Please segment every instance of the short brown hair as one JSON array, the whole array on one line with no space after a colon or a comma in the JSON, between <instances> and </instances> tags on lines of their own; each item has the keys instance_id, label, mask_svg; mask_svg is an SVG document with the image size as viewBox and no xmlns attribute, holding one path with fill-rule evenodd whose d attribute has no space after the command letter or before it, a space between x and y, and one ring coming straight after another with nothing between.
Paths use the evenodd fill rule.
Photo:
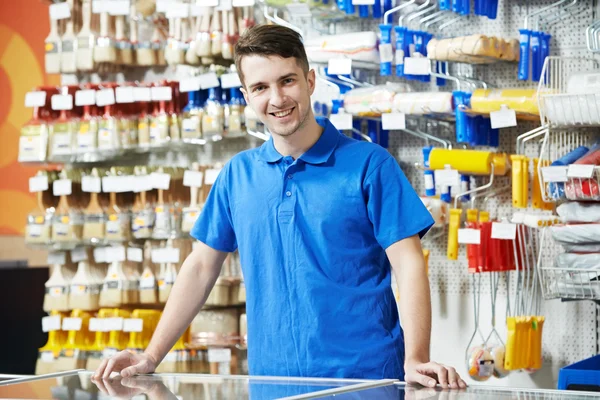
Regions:
<instances>
[{"instance_id":1,"label":"short brown hair","mask_svg":"<svg viewBox=\"0 0 600 400\"><path fill-rule=\"evenodd\" d=\"M234 61L239 75L243 84L244 79L241 67L241 61L244 56L257 55L266 57L275 55L284 58L294 57L306 76L309 70L309 64L302 40L301 35L297 32L285 26L261 24L248 29L245 34L241 36L235 47L235 54Z\"/></svg>"}]
</instances>

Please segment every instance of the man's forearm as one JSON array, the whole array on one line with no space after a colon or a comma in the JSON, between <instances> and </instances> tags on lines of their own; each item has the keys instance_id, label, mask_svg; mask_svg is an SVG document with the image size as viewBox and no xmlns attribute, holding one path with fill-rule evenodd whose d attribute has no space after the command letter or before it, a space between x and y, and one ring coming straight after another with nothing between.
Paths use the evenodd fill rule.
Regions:
<instances>
[{"instance_id":1,"label":"man's forearm","mask_svg":"<svg viewBox=\"0 0 600 400\"><path fill-rule=\"evenodd\" d=\"M193 251L184 262L178 275L165 306L164 311L146 352L159 364L175 343L179 339L206 301L219 275L219 269L212 266L200 259Z\"/></svg>"}]
</instances>

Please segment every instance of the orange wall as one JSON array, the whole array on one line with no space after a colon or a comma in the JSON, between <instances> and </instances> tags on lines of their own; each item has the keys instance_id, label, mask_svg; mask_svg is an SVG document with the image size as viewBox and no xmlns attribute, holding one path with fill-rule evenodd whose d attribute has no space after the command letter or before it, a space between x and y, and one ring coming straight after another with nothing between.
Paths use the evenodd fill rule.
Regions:
<instances>
[{"instance_id":1,"label":"orange wall","mask_svg":"<svg viewBox=\"0 0 600 400\"><path fill-rule=\"evenodd\" d=\"M34 174L36 168L20 166L17 162L18 144L20 127L30 119L31 110L24 107L25 93L37 86L45 84L59 84L59 76L46 76L44 70L44 40L49 31L48 10L48 3L37 0L20 0L18 1L0 1L0 235L23 235L27 215L35 206L34 198L28 191L28 178Z\"/></svg>"}]
</instances>

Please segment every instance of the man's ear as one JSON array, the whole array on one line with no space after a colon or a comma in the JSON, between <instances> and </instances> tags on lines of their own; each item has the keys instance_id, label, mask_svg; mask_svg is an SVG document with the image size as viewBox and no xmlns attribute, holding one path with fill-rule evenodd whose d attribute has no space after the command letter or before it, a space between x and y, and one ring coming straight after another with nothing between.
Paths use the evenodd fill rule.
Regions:
<instances>
[{"instance_id":1,"label":"man's ear","mask_svg":"<svg viewBox=\"0 0 600 400\"><path fill-rule=\"evenodd\" d=\"M316 87L316 78L315 71L316 70L312 69L308 72L307 77L307 81L310 94L311 95L312 95Z\"/></svg>"},{"instance_id":2,"label":"man's ear","mask_svg":"<svg viewBox=\"0 0 600 400\"><path fill-rule=\"evenodd\" d=\"M246 90L244 87L241 87L240 90L242 93L244 97L246 104L250 104L247 91Z\"/></svg>"}]
</instances>

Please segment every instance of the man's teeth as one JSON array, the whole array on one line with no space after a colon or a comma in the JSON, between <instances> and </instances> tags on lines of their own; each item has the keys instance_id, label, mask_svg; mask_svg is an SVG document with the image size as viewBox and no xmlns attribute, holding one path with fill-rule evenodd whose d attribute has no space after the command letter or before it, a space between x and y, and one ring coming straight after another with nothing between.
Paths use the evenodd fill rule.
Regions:
<instances>
[{"instance_id":1,"label":"man's teeth","mask_svg":"<svg viewBox=\"0 0 600 400\"><path fill-rule=\"evenodd\" d=\"M277 117L284 117L288 115L292 112L292 109L284 111L280 112L277 112L273 114Z\"/></svg>"}]
</instances>

